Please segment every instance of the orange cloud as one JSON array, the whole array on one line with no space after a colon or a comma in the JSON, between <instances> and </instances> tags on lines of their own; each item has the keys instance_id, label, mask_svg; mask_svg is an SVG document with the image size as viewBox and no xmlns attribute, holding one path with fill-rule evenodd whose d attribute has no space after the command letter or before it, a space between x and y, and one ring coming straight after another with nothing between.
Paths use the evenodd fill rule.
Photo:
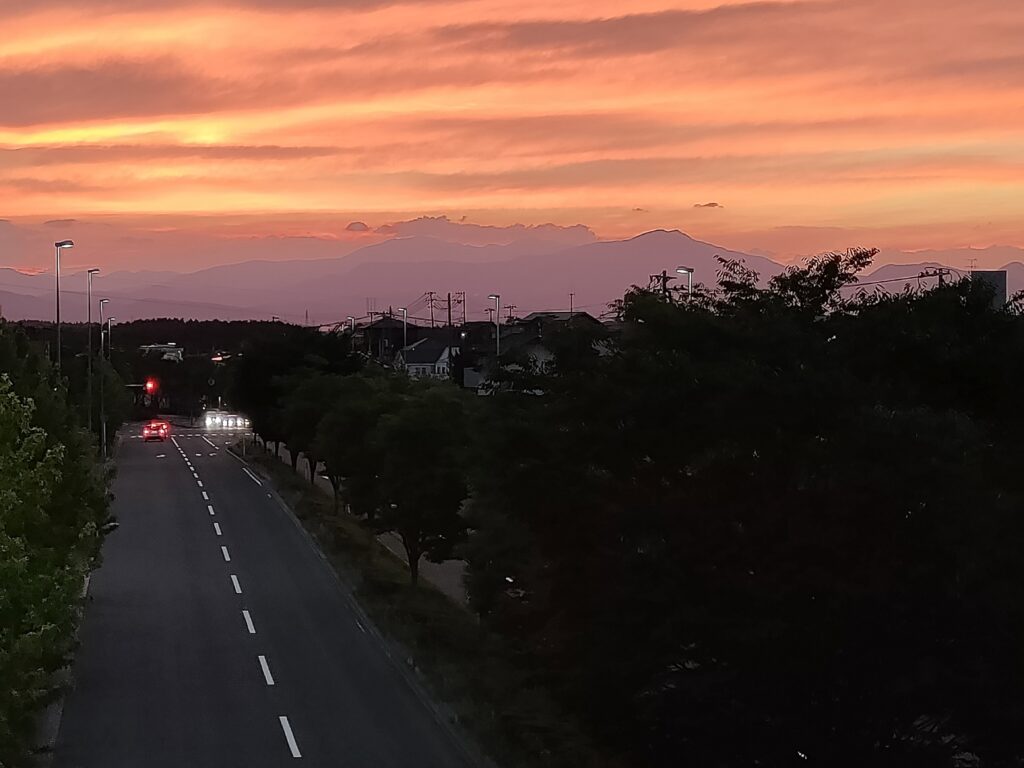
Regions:
<instances>
[{"instance_id":1,"label":"orange cloud","mask_svg":"<svg viewBox=\"0 0 1024 768\"><path fill-rule=\"evenodd\" d=\"M933 232L958 244L1024 243L1018 204L1024 193L1024 6L1004 0L936 4L930 0L763 0L633 0L625 11L617 0L346 0L37 0L0 0L0 187L7 215L34 219L81 218L124 228L137 215L173 228L201 213L247 236L294 238L304 232L365 238L344 226L358 220L371 229L389 221L458 212L484 224L588 224L600 235L617 237L651 227L682 228L735 247L796 254L810 242L805 233L872 232L871 246L935 247ZM294 226L301 211L338 219L329 226ZM221 261L235 253L210 240L204 258ZM293 223L275 230L262 224L277 215ZM726 200L712 215L693 204Z\"/></svg>"}]
</instances>

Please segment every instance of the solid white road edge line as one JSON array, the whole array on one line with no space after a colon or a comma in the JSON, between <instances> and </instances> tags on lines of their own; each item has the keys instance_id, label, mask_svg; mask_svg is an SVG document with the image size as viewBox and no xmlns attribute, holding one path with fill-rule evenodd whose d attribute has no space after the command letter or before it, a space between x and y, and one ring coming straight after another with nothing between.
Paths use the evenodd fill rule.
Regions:
<instances>
[{"instance_id":1,"label":"solid white road edge line","mask_svg":"<svg viewBox=\"0 0 1024 768\"><path fill-rule=\"evenodd\" d=\"M216 449L218 447L214 443L204 436L201 438L210 445Z\"/></svg>"},{"instance_id":2,"label":"solid white road edge line","mask_svg":"<svg viewBox=\"0 0 1024 768\"><path fill-rule=\"evenodd\" d=\"M249 634L256 634L256 631L252 621L251 616L248 610L243 610L242 612Z\"/></svg>"},{"instance_id":3,"label":"solid white road edge line","mask_svg":"<svg viewBox=\"0 0 1024 768\"><path fill-rule=\"evenodd\" d=\"M230 577L234 590L236 594L242 594L242 590L240 584L236 575L232 574L231 573Z\"/></svg>"},{"instance_id":4,"label":"solid white road edge line","mask_svg":"<svg viewBox=\"0 0 1024 768\"><path fill-rule=\"evenodd\" d=\"M265 678L266 683L269 687L275 685L274 679L271 673L265 656L259 654L258 659Z\"/></svg>"},{"instance_id":5,"label":"solid white road edge line","mask_svg":"<svg viewBox=\"0 0 1024 768\"><path fill-rule=\"evenodd\" d=\"M226 546L221 546L222 554L226 562L230 562L231 559L228 550Z\"/></svg>"},{"instance_id":6,"label":"solid white road edge line","mask_svg":"<svg viewBox=\"0 0 1024 768\"><path fill-rule=\"evenodd\" d=\"M246 467L243 467L243 470L257 485L262 486L262 482Z\"/></svg>"},{"instance_id":7,"label":"solid white road edge line","mask_svg":"<svg viewBox=\"0 0 1024 768\"><path fill-rule=\"evenodd\" d=\"M287 717L285 716L280 716L279 720L291 753L293 758L301 758L301 754L299 750Z\"/></svg>"}]
</instances>

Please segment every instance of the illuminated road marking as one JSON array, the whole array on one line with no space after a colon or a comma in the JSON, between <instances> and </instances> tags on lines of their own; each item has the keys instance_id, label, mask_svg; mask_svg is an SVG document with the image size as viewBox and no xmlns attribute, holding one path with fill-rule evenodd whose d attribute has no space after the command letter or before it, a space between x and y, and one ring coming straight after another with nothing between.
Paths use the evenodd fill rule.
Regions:
<instances>
[{"instance_id":1,"label":"illuminated road marking","mask_svg":"<svg viewBox=\"0 0 1024 768\"><path fill-rule=\"evenodd\" d=\"M226 546L221 546L222 554L226 562L230 562L231 560L228 550Z\"/></svg>"},{"instance_id":2,"label":"illuminated road marking","mask_svg":"<svg viewBox=\"0 0 1024 768\"><path fill-rule=\"evenodd\" d=\"M242 612L249 634L257 634L251 618L250 614L248 610L243 610ZM269 669L267 672L269 676ZM273 684L272 682L267 684Z\"/></svg>"},{"instance_id":3,"label":"illuminated road marking","mask_svg":"<svg viewBox=\"0 0 1024 768\"><path fill-rule=\"evenodd\" d=\"M259 654L258 659L264 675L266 683L269 687L275 685L274 679L271 673L265 656Z\"/></svg>"},{"instance_id":4,"label":"illuminated road marking","mask_svg":"<svg viewBox=\"0 0 1024 768\"><path fill-rule=\"evenodd\" d=\"M300 758L301 754L299 750L290 725L287 716L280 716L279 720L293 758Z\"/></svg>"},{"instance_id":5,"label":"illuminated road marking","mask_svg":"<svg viewBox=\"0 0 1024 768\"><path fill-rule=\"evenodd\" d=\"M236 575L232 574L231 573L230 577L234 590L236 594L242 594L242 590L240 584Z\"/></svg>"}]
</instances>

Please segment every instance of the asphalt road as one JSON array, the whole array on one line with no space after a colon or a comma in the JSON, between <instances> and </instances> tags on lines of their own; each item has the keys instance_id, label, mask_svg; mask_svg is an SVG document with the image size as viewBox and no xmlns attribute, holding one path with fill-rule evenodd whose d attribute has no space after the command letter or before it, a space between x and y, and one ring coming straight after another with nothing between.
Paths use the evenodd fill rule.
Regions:
<instances>
[{"instance_id":1,"label":"asphalt road","mask_svg":"<svg viewBox=\"0 0 1024 768\"><path fill-rule=\"evenodd\" d=\"M106 539L103 566L93 574L74 670L75 688L66 700L55 755L56 768L264 768L301 764L366 768L466 766L460 748L423 703L348 602L334 576L287 513L225 448L225 437L178 430L173 441L145 443L139 439L124 439L118 457L113 510L121 526Z\"/></svg>"}]
</instances>

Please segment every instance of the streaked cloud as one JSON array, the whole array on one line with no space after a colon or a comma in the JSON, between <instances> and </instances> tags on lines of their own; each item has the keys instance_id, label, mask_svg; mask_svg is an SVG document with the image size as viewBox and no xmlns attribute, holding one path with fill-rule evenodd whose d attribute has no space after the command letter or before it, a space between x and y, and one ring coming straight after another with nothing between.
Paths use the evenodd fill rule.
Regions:
<instances>
[{"instance_id":1,"label":"streaked cloud","mask_svg":"<svg viewBox=\"0 0 1024 768\"><path fill-rule=\"evenodd\" d=\"M261 248L309 237L327 244L410 234L445 235L464 216L480 230L458 229L462 237L502 237L513 226L587 224L600 236L629 235L650 227L681 228L725 245L792 255L837 233L873 233L873 246L901 248L1024 243L1019 206L1024 183L1024 6L1002 0L936 3L930 0L632 0L561 0L176 0L0 0L0 193L6 193L4 214L29 223L55 219L101 220L124 236L108 258L127 260L137 216L165 227L185 226L210 262L235 257L225 238L259 238ZM194 229L199 210L210 228Z\"/></svg>"}]
</instances>

